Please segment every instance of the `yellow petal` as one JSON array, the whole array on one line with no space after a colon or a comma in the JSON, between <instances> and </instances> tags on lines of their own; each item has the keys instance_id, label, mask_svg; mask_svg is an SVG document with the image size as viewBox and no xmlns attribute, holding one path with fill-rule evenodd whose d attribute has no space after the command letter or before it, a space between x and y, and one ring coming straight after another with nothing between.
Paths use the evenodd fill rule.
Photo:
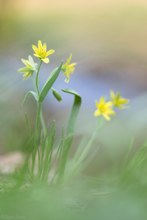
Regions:
<instances>
[{"instance_id":1,"label":"yellow petal","mask_svg":"<svg viewBox=\"0 0 147 220\"><path fill-rule=\"evenodd\" d=\"M46 52L46 56L48 56L54 53L56 51L52 49Z\"/></svg>"},{"instance_id":2,"label":"yellow petal","mask_svg":"<svg viewBox=\"0 0 147 220\"><path fill-rule=\"evenodd\" d=\"M70 63L72 58L72 54L70 54L70 55L66 62L67 65Z\"/></svg>"},{"instance_id":3,"label":"yellow petal","mask_svg":"<svg viewBox=\"0 0 147 220\"><path fill-rule=\"evenodd\" d=\"M32 75L28 72L27 72L23 75L23 79L26 79Z\"/></svg>"},{"instance_id":4,"label":"yellow petal","mask_svg":"<svg viewBox=\"0 0 147 220\"><path fill-rule=\"evenodd\" d=\"M46 52L47 47L46 43L43 44L43 48Z\"/></svg>"},{"instance_id":5,"label":"yellow petal","mask_svg":"<svg viewBox=\"0 0 147 220\"><path fill-rule=\"evenodd\" d=\"M110 101L105 104L107 108L112 107L113 103Z\"/></svg>"},{"instance_id":6,"label":"yellow petal","mask_svg":"<svg viewBox=\"0 0 147 220\"><path fill-rule=\"evenodd\" d=\"M38 40L38 48L41 49L43 47L42 44L41 40Z\"/></svg>"},{"instance_id":7,"label":"yellow petal","mask_svg":"<svg viewBox=\"0 0 147 220\"><path fill-rule=\"evenodd\" d=\"M102 104L106 103L105 102L105 98L102 96L100 99L99 103Z\"/></svg>"},{"instance_id":8,"label":"yellow petal","mask_svg":"<svg viewBox=\"0 0 147 220\"><path fill-rule=\"evenodd\" d=\"M94 116L97 117L101 115L101 112L98 110L97 109L94 113Z\"/></svg>"},{"instance_id":9,"label":"yellow petal","mask_svg":"<svg viewBox=\"0 0 147 220\"><path fill-rule=\"evenodd\" d=\"M99 102L97 100L95 104L98 109L99 107Z\"/></svg>"},{"instance_id":10,"label":"yellow petal","mask_svg":"<svg viewBox=\"0 0 147 220\"><path fill-rule=\"evenodd\" d=\"M70 69L71 68L74 68L76 65L76 63L73 63L69 64Z\"/></svg>"},{"instance_id":11,"label":"yellow petal","mask_svg":"<svg viewBox=\"0 0 147 220\"><path fill-rule=\"evenodd\" d=\"M104 118L109 121L112 119L106 114L103 114Z\"/></svg>"},{"instance_id":12,"label":"yellow petal","mask_svg":"<svg viewBox=\"0 0 147 220\"><path fill-rule=\"evenodd\" d=\"M111 110L113 109L108 109L106 112L107 115L115 115L115 111Z\"/></svg>"},{"instance_id":13,"label":"yellow petal","mask_svg":"<svg viewBox=\"0 0 147 220\"><path fill-rule=\"evenodd\" d=\"M49 59L47 58L42 59L43 62L47 64L48 62L49 64Z\"/></svg>"},{"instance_id":14,"label":"yellow petal","mask_svg":"<svg viewBox=\"0 0 147 220\"><path fill-rule=\"evenodd\" d=\"M32 45L32 49L34 50L35 53L37 51L37 47L34 45Z\"/></svg>"},{"instance_id":15,"label":"yellow petal","mask_svg":"<svg viewBox=\"0 0 147 220\"><path fill-rule=\"evenodd\" d=\"M34 56L40 58L40 55L36 54L34 54Z\"/></svg>"},{"instance_id":16,"label":"yellow petal","mask_svg":"<svg viewBox=\"0 0 147 220\"><path fill-rule=\"evenodd\" d=\"M120 101L118 101L122 104L126 104L130 101L129 100L124 98L120 98Z\"/></svg>"},{"instance_id":17,"label":"yellow petal","mask_svg":"<svg viewBox=\"0 0 147 220\"><path fill-rule=\"evenodd\" d=\"M21 59L22 63L24 63L27 67L27 60L23 59Z\"/></svg>"}]
</instances>

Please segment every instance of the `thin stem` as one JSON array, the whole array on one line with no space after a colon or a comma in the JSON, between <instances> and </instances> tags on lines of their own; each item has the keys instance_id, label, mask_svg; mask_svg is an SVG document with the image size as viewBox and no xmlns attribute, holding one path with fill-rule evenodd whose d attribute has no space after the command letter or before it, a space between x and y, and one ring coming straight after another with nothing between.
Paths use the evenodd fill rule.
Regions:
<instances>
[{"instance_id":1,"label":"thin stem","mask_svg":"<svg viewBox=\"0 0 147 220\"><path fill-rule=\"evenodd\" d=\"M63 144L61 146L61 151L59 156L60 160L58 173L59 173L58 179L59 183L61 183L64 177L65 170L68 156L69 151L72 141L73 137L71 136L66 137L63 141Z\"/></svg>"},{"instance_id":2,"label":"thin stem","mask_svg":"<svg viewBox=\"0 0 147 220\"><path fill-rule=\"evenodd\" d=\"M82 163L86 156L87 156L90 149L97 135L99 130L100 130L103 125L103 121L104 122L102 118L100 121L99 119L96 125L96 127L92 135L87 144L84 148L83 152L82 152L80 156L79 154L78 160L76 162L74 169L75 170L79 167L80 163Z\"/></svg>"},{"instance_id":3,"label":"thin stem","mask_svg":"<svg viewBox=\"0 0 147 220\"><path fill-rule=\"evenodd\" d=\"M46 134L46 128L43 115L42 110L42 103L39 103L39 113L38 111L39 116L36 117L40 117L40 121L42 126L44 137ZM39 97L40 94L39 87L39 74L42 63L42 60L40 60L40 65L39 63L38 69L36 75L36 89ZM39 118L37 118L38 121L37 122L38 125Z\"/></svg>"},{"instance_id":4,"label":"thin stem","mask_svg":"<svg viewBox=\"0 0 147 220\"><path fill-rule=\"evenodd\" d=\"M39 133L40 133L39 128L39 123L41 108L41 104L39 101L37 104L37 113L36 117L35 130L34 142L34 146L32 154L32 175L34 172L34 168L36 159L36 155L38 147ZM39 88L39 74L42 62L42 60L40 60L40 61L36 75L36 79L35 83L36 81L35 87L36 85L36 90L39 98L40 93Z\"/></svg>"},{"instance_id":5,"label":"thin stem","mask_svg":"<svg viewBox=\"0 0 147 220\"><path fill-rule=\"evenodd\" d=\"M42 109L41 108L40 117L41 123L43 131L44 137L46 136L47 130L46 126L43 115Z\"/></svg>"},{"instance_id":6,"label":"thin stem","mask_svg":"<svg viewBox=\"0 0 147 220\"><path fill-rule=\"evenodd\" d=\"M40 129L39 128L39 122L41 110L42 105L41 107L41 103L38 103L37 105L37 109L36 122L36 130Z\"/></svg>"},{"instance_id":7,"label":"thin stem","mask_svg":"<svg viewBox=\"0 0 147 220\"><path fill-rule=\"evenodd\" d=\"M34 146L32 154L32 175L34 172L34 168L36 159L36 155L38 147L40 146L38 146L39 142L38 144L39 136L39 132L40 134L39 127L39 123L40 113L41 107L41 103L38 103L37 108L37 113L36 118L35 129L34 142Z\"/></svg>"},{"instance_id":8,"label":"thin stem","mask_svg":"<svg viewBox=\"0 0 147 220\"><path fill-rule=\"evenodd\" d=\"M40 61L36 75L36 89L39 97L40 92L39 89L39 74L42 63L42 60L40 60Z\"/></svg>"}]
</instances>

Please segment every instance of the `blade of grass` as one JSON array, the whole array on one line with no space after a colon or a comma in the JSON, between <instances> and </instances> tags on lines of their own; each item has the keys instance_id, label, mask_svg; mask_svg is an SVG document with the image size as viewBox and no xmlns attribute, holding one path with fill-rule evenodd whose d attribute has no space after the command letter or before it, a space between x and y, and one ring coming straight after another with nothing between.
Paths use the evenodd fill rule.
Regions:
<instances>
[{"instance_id":1,"label":"blade of grass","mask_svg":"<svg viewBox=\"0 0 147 220\"><path fill-rule=\"evenodd\" d=\"M66 132L66 135L61 146L61 149L59 157L58 177L59 182L63 179L66 165L69 151L70 150L73 138L74 131L75 127L75 125L80 108L82 100L79 94L76 92L72 90L68 89L63 89L62 91L69 94L74 95L74 101L73 105L69 119Z\"/></svg>"},{"instance_id":2,"label":"blade of grass","mask_svg":"<svg viewBox=\"0 0 147 220\"><path fill-rule=\"evenodd\" d=\"M38 96L36 92L32 91L28 91L25 96L23 101L22 105L24 105L27 99L31 94L37 102L38 100Z\"/></svg>"},{"instance_id":3,"label":"blade of grass","mask_svg":"<svg viewBox=\"0 0 147 220\"><path fill-rule=\"evenodd\" d=\"M76 92L74 90L66 89L62 89L62 91L69 94L74 95L74 101L73 105L69 119L66 133L68 135L66 136L73 135L74 131L75 125L77 118L81 105L82 99L80 95Z\"/></svg>"},{"instance_id":4,"label":"blade of grass","mask_svg":"<svg viewBox=\"0 0 147 220\"><path fill-rule=\"evenodd\" d=\"M53 122L48 134L47 138L44 141L44 143L43 148L44 146L42 158L43 159L42 162L43 166L42 167L42 177L41 177L43 181L48 181L48 178L49 172L51 168L52 159L53 149L55 137L56 132L55 123L56 122Z\"/></svg>"}]
</instances>

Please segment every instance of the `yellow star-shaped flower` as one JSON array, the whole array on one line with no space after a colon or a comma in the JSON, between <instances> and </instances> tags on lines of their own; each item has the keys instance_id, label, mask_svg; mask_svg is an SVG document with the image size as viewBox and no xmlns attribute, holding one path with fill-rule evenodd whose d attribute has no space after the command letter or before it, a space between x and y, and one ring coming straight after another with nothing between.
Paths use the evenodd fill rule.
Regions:
<instances>
[{"instance_id":1,"label":"yellow star-shaped flower","mask_svg":"<svg viewBox=\"0 0 147 220\"><path fill-rule=\"evenodd\" d=\"M68 83L70 79L71 74L73 73L75 69L76 63L70 63L72 58L72 53L67 60L65 64L63 64L62 69L63 72L66 78L65 77L65 82Z\"/></svg>"},{"instance_id":2,"label":"yellow star-shaped flower","mask_svg":"<svg viewBox=\"0 0 147 220\"><path fill-rule=\"evenodd\" d=\"M47 47L45 42L43 45L40 39L38 42L38 47L34 45L32 45L32 48L34 51L35 52L34 55L35 56L42 60L44 63L49 63L49 58L47 57L55 52L53 49L47 51Z\"/></svg>"},{"instance_id":3,"label":"yellow star-shaped flower","mask_svg":"<svg viewBox=\"0 0 147 220\"><path fill-rule=\"evenodd\" d=\"M97 108L94 113L94 116L99 117L97 116L102 116L107 120L111 120L111 117L109 117L115 114L115 113L113 109L112 110L113 105L111 101L106 102L104 97L101 97L99 101L100 102L96 101L96 108Z\"/></svg>"},{"instance_id":4,"label":"yellow star-shaped flower","mask_svg":"<svg viewBox=\"0 0 147 220\"><path fill-rule=\"evenodd\" d=\"M122 109L127 107L125 106L129 101L129 100L122 97L119 92L115 93L113 92L115 91L111 91L110 94L111 99L114 106L115 107Z\"/></svg>"},{"instance_id":5,"label":"yellow star-shaped flower","mask_svg":"<svg viewBox=\"0 0 147 220\"><path fill-rule=\"evenodd\" d=\"M19 69L18 71L22 73L24 73L23 78L26 79L32 76L35 71L36 73L37 69L37 64L36 64L31 56L28 56L28 60L24 59L21 59L21 60L25 66L24 67Z\"/></svg>"}]
</instances>

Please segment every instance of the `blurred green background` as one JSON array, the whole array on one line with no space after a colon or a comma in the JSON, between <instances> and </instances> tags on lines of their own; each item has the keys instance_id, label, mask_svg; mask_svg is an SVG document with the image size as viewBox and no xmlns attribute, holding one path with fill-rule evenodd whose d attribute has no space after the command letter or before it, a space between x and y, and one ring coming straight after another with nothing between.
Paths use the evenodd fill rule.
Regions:
<instances>
[{"instance_id":1,"label":"blurred green background","mask_svg":"<svg viewBox=\"0 0 147 220\"><path fill-rule=\"evenodd\" d=\"M74 61L78 63L76 70L68 87L72 88L78 91L83 97L83 106L85 112L90 112L92 116L95 107L93 102L102 95L107 95L110 89L120 90L124 96L133 99L147 92L147 8L147 4L145 0L128 1L124 0L117 1L111 0L64 0L60 1L42 0L27 0L23 1L19 0L0 0L0 152L25 148L24 144L27 140L27 130L25 125L24 112L29 112L29 117L32 124L35 110L33 101L26 105L26 109L22 110L21 102L25 92L32 84L28 81L23 81L21 75L17 73L17 69L22 66L20 59L25 58L32 53L31 45L36 44L39 39L47 43L49 49L56 49L56 55L52 56L49 68L44 65L41 77L42 82L48 77L49 71L59 64L61 60L65 60L72 51ZM50 95L46 103L46 109L50 111L47 114L47 119L53 116L62 124L72 101L65 97L63 104L57 104ZM62 75L55 86L58 89L67 87L64 83L64 79ZM144 98L140 105L142 109Z\"/></svg>"}]
</instances>

